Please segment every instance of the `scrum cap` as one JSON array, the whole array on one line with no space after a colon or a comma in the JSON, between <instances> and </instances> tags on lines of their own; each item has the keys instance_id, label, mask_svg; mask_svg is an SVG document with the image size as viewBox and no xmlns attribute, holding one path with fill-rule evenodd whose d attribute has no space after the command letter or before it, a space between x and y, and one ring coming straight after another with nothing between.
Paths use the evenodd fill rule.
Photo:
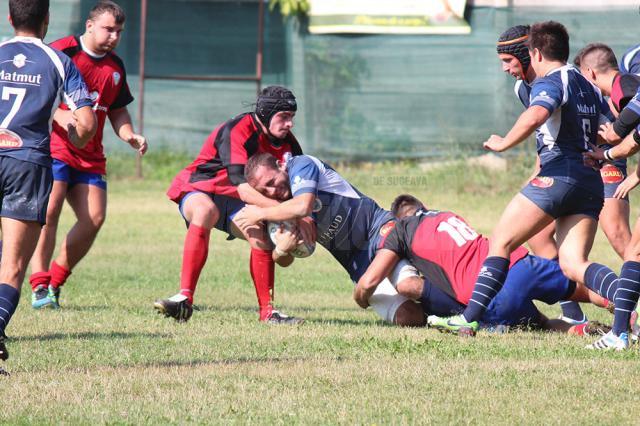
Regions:
<instances>
[{"instance_id":1,"label":"scrum cap","mask_svg":"<svg viewBox=\"0 0 640 426\"><path fill-rule=\"evenodd\" d=\"M512 55L518 59L522 66L524 74L526 73L530 64L530 56L528 52L529 26L527 25L517 25L505 30L500 36L497 45L497 53L509 54Z\"/></svg>"}]
</instances>

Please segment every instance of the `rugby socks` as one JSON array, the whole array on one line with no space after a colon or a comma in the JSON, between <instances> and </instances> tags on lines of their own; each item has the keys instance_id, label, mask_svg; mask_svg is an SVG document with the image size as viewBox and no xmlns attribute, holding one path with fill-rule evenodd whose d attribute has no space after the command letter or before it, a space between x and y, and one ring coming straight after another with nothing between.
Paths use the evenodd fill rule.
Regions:
<instances>
[{"instance_id":1,"label":"rugby socks","mask_svg":"<svg viewBox=\"0 0 640 426\"><path fill-rule=\"evenodd\" d=\"M18 289L4 283L0 283L0 336L3 336L11 317L17 308L20 294Z\"/></svg>"},{"instance_id":2,"label":"rugby socks","mask_svg":"<svg viewBox=\"0 0 640 426\"><path fill-rule=\"evenodd\" d=\"M260 321L268 320L272 312L271 297L271 291L274 287L275 271L275 264L272 257L272 251L268 251L255 248L251 248L250 261L250 270L257 296L260 312Z\"/></svg>"},{"instance_id":3,"label":"rugby socks","mask_svg":"<svg viewBox=\"0 0 640 426\"><path fill-rule=\"evenodd\" d=\"M51 274L47 271L43 271L41 272L37 272L30 275L29 280L32 290L35 291L38 286L43 285L46 289L49 285L51 280Z\"/></svg>"},{"instance_id":4,"label":"rugby socks","mask_svg":"<svg viewBox=\"0 0 640 426\"><path fill-rule=\"evenodd\" d=\"M423 290L420 299L421 305L424 313L428 315L448 316L452 315L456 315L465 310L465 306L458 302L448 294L437 286L432 284L427 280L425 278L423 285Z\"/></svg>"},{"instance_id":5,"label":"rugby socks","mask_svg":"<svg viewBox=\"0 0 640 426\"><path fill-rule=\"evenodd\" d=\"M584 285L599 295L610 301L613 301L618 285L618 276L611 269L604 265L596 263L592 263L586 268L584 279Z\"/></svg>"},{"instance_id":6,"label":"rugby socks","mask_svg":"<svg viewBox=\"0 0 640 426\"><path fill-rule=\"evenodd\" d=\"M57 288L63 286L66 281L71 274L71 271L61 266L54 261L51 264L49 272L51 277L50 283L52 287Z\"/></svg>"},{"instance_id":7,"label":"rugby socks","mask_svg":"<svg viewBox=\"0 0 640 426\"><path fill-rule=\"evenodd\" d=\"M495 256L486 258L481 269L478 277L470 300L467 307L463 313L464 318L468 322L479 321L491 301L502 287L506 279L510 261L506 258Z\"/></svg>"},{"instance_id":8,"label":"rugby socks","mask_svg":"<svg viewBox=\"0 0 640 426\"><path fill-rule=\"evenodd\" d=\"M570 319L576 322L583 322L587 320L587 319L580 306L578 302L572 301L561 301L559 302L562 312L563 319Z\"/></svg>"},{"instance_id":9,"label":"rugby socks","mask_svg":"<svg viewBox=\"0 0 640 426\"><path fill-rule=\"evenodd\" d=\"M640 293L640 262L628 261L623 264L618 283L618 288L616 292L614 302L615 306L614 319L614 323L611 331L617 336L624 332L628 331L631 314L635 309Z\"/></svg>"},{"instance_id":10,"label":"rugby socks","mask_svg":"<svg viewBox=\"0 0 640 426\"><path fill-rule=\"evenodd\" d=\"M206 262L208 256L210 236L211 230L190 223L185 240L183 254L183 260L181 272L180 287L180 293L187 297L189 302L193 303L193 297L200 274Z\"/></svg>"}]
</instances>

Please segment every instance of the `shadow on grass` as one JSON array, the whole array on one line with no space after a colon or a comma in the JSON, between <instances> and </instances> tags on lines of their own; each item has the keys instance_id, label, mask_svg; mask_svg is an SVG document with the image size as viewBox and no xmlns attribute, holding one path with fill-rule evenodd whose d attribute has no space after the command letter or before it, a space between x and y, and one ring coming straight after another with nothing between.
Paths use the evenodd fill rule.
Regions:
<instances>
[{"instance_id":1,"label":"shadow on grass","mask_svg":"<svg viewBox=\"0 0 640 426\"><path fill-rule=\"evenodd\" d=\"M289 363L293 362L308 361L314 358L302 356L300 357L243 357L224 359L206 359L184 360L169 360L146 362L128 366L124 368L162 368L185 367L209 365L213 366L218 365L234 365L257 364ZM340 361L344 359L337 357L336 360ZM116 366L113 368L122 368L123 366Z\"/></svg>"},{"instance_id":2,"label":"shadow on grass","mask_svg":"<svg viewBox=\"0 0 640 426\"><path fill-rule=\"evenodd\" d=\"M155 333L133 332L76 332L72 333L55 333L31 336L23 336L9 337L10 341L20 342L33 341L48 341L55 340L78 339L100 340L107 339L130 339L142 337L157 338L167 338L172 337L172 334L166 333Z\"/></svg>"}]
</instances>

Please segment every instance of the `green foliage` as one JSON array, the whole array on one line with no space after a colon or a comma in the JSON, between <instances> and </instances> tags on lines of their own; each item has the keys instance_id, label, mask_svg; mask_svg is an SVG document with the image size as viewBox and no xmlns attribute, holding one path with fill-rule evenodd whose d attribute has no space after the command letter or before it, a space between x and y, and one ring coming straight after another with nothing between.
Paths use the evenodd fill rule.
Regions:
<instances>
[{"instance_id":1,"label":"green foliage","mask_svg":"<svg viewBox=\"0 0 640 426\"><path fill-rule=\"evenodd\" d=\"M274 10L276 6L278 6L283 17L288 19L290 16L294 16L305 15L309 11L310 5L308 0L269 0L269 7L270 11Z\"/></svg>"}]
</instances>

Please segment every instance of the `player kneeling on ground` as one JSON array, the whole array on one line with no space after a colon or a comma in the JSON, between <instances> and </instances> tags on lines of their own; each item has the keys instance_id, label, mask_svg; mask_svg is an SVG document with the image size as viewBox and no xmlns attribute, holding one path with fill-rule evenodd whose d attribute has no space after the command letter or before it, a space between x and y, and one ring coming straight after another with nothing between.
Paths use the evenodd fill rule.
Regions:
<instances>
[{"instance_id":1,"label":"player kneeling on ground","mask_svg":"<svg viewBox=\"0 0 640 426\"><path fill-rule=\"evenodd\" d=\"M361 307L367 308L370 295L374 293L378 285L393 269L397 263L408 260L423 274L425 282L399 283L396 288L401 295L420 301L425 314L438 315L454 315L463 311L471 298L475 280L489 251L489 241L469 226L464 219L453 213L426 209L418 199L409 195L401 195L392 203L392 211L400 220L389 233L368 269L358 282L354 292L354 298ZM539 300L551 305L565 299L581 302L597 302L602 304L603 299L583 286L572 282L564 276L557 261L530 255L524 247L518 247L510 256L510 272L503 288L493 300L480 320L482 325L490 327L500 325L514 326L523 325L582 334L597 327L588 324L572 325L560 320L548 320L534 305L533 300Z\"/></svg>"},{"instance_id":2,"label":"player kneeling on ground","mask_svg":"<svg viewBox=\"0 0 640 426\"><path fill-rule=\"evenodd\" d=\"M369 265L385 236L395 225L394 217L390 212L382 208L373 200L360 192L329 166L315 157L304 155L298 156L285 163L268 154L258 154L249 159L245 171L247 182L262 194L282 203L272 207L248 206L236 215L236 220L244 226L249 227L264 221L277 221L294 220L312 215L317 227L317 242L328 250L349 274L354 283L358 281ZM424 315L417 303L397 293L391 282L410 281L420 279L414 268L406 262L399 262L390 274L390 280L384 280L368 298L368 302L384 320L398 325L415 326L425 325Z\"/></svg>"}]
</instances>

